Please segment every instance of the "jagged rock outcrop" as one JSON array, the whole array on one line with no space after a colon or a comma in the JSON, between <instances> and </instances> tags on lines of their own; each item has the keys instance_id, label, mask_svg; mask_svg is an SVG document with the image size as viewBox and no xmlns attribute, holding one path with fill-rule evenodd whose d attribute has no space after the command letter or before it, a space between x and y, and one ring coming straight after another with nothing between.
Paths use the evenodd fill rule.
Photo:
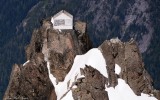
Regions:
<instances>
[{"instance_id":1,"label":"jagged rock outcrop","mask_svg":"<svg viewBox=\"0 0 160 100\"><path fill-rule=\"evenodd\" d=\"M105 92L105 85L107 82L107 78L103 76L100 72L93 68L93 67L85 65L87 66L83 69L81 69L81 74L85 76L86 77L78 79L76 83L75 83L77 87L77 88L72 90L73 94L73 96L74 100L109 100L108 95L106 90Z\"/></svg>"},{"instance_id":2,"label":"jagged rock outcrop","mask_svg":"<svg viewBox=\"0 0 160 100\"><path fill-rule=\"evenodd\" d=\"M56 96L54 91L54 88L48 76L48 70L46 66L46 62L44 61L44 57L42 53L37 53L37 54L34 59L27 62L23 65L19 65L15 64L13 67L11 76L10 77L10 82L8 86L7 90L3 99L6 100L14 100L16 99L21 100L25 99L34 100L55 100Z\"/></svg>"},{"instance_id":3,"label":"jagged rock outcrop","mask_svg":"<svg viewBox=\"0 0 160 100\"><path fill-rule=\"evenodd\" d=\"M63 81L66 75L69 71L72 66L74 59L76 55L85 53L85 52L91 48L91 43L86 33L80 33L82 32L86 32L85 30L86 26L82 27L78 27L77 26L75 30L54 30L50 21L47 19L42 22L42 26L38 29L35 29L32 35L32 38L30 43L26 48L26 56L28 61L23 66L21 65L14 65L11 76L10 81L10 83L4 97L4 100L9 98L10 99L21 99L25 98L31 100L56 100L56 93L55 95L54 87L49 78L47 66L47 61L51 63L50 64L51 73L56 77L57 81ZM75 22L75 26L83 24L87 25L83 22Z\"/></svg>"},{"instance_id":4,"label":"jagged rock outcrop","mask_svg":"<svg viewBox=\"0 0 160 100\"><path fill-rule=\"evenodd\" d=\"M32 59L32 58L36 52L42 52L49 61L51 66L51 73L56 77L58 81L63 81L66 74L67 74L71 67L73 63L74 57L79 54L83 54L84 53L91 48L91 43L86 33L80 33L82 32L86 32L84 31L86 27L84 22L81 22L79 21L75 23L75 30L54 30L50 21L45 20L43 23L42 27L39 29L34 31L30 45L26 48L27 54L27 59ZM80 25L85 26L83 27L76 27Z\"/></svg>"},{"instance_id":5,"label":"jagged rock outcrop","mask_svg":"<svg viewBox=\"0 0 160 100\"><path fill-rule=\"evenodd\" d=\"M132 89L136 95L141 95L141 93L152 94L154 94L158 99L159 100L160 94L160 92L159 91L154 89L152 85L153 82L152 79L146 70L145 70L141 55L137 45L136 46L136 42L132 39L128 42L124 43L122 42L117 38L115 39L107 40L99 47L106 61L107 65L108 76L109 86L115 87L117 84L117 78L119 77L125 80L126 82ZM116 64L120 65L122 70L121 71L120 75L116 75L115 72L115 64Z\"/></svg>"}]
</instances>

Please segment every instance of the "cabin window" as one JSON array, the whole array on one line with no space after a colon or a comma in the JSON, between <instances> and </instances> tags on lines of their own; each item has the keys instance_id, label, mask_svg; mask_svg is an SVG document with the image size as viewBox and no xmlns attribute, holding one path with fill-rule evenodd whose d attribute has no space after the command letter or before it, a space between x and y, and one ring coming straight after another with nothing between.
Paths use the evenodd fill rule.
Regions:
<instances>
[{"instance_id":1,"label":"cabin window","mask_svg":"<svg viewBox=\"0 0 160 100\"><path fill-rule=\"evenodd\" d=\"M66 25L65 24L65 20L63 19L56 19L58 20L54 20L54 26Z\"/></svg>"}]
</instances>

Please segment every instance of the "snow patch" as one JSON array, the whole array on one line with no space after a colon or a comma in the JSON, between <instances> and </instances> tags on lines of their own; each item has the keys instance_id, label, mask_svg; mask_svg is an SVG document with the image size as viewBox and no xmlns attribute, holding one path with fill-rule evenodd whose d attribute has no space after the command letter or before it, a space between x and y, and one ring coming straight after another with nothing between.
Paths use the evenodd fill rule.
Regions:
<instances>
[{"instance_id":1,"label":"snow patch","mask_svg":"<svg viewBox=\"0 0 160 100\"><path fill-rule=\"evenodd\" d=\"M49 77L51 81L54 86L56 85L56 79L51 73L50 69L50 65L49 61L47 61L47 65L49 76Z\"/></svg>"},{"instance_id":2,"label":"snow patch","mask_svg":"<svg viewBox=\"0 0 160 100\"><path fill-rule=\"evenodd\" d=\"M78 87L76 86L75 84L72 88L74 89Z\"/></svg>"},{"instance_id":3,"label":"snow patch","mask_svg":"<svg viewBox=\"0 0 160 100\"><path fill-rule=\"evenodd\" d=\"M107 85L105 90L108 92L109 100L158 100L154 97L152 97L147 94L143 94L142 92L141 96L139 96L135 95L131 88L130 88L128 84L127 85L123 79L118 79L118 84L115 88L111 87L107 88Z\"/></svg>"},{"instance_id":4,"label":"snow patch","mask_svg":"<svg viewBox=\"0 0 160 100\"><path fill-rule=\"evenodd\" d=\"M62 32L62 30L60 29L57 30L60 32Z\"/></svg>"},{"instance_id":5,"label":"snow patch","mask_svg":"<svg viewBox=\"0 0 160 100\"><path fill-rule=\"evenodd\" d=\"M24 66L31 61L29 60L27 61L22 65Z\"/></svg>"},{"instance_id":6,"label":"snow patch","mask_svg":"<svg viewBox=\"0 0 160 100\"><path fill-rule=\"evenodd\" d=\"M115 72L118 76L121 72L121 68L117 63L115 66Z\"/></svg>"},{"instance_id":7,"label":"snow patch","mask_svg":"<svg viewBox=\"0 0 160 100\"><path fill-rule=\"evenodd\" d=\"M61 99L59 100L74 100L72 96L72 93L73 92L69 91L66 96L65 96Z\"/></svg>"}]
</instances>

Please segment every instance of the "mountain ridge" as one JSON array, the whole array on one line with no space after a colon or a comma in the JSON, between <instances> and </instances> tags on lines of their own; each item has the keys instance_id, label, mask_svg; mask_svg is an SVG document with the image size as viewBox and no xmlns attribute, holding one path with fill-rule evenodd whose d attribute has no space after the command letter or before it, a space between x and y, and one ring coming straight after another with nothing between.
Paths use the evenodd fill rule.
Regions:
<instances>
[{"instance_id":1,"label":"mountain ridge","mask_svg":"<svg viewBox=\"0 0 160 100\"><path fill-rule=\"evenodd\" d=\"M121 41L128 41L132 37L135 39L136 36L138 39L138 45L143 43L148 45L145 46L149 45L147 51L143 53L143 58L145 65L145 67L151 75L154 81L154 86L159 90L159 84L160 80L159 75L160 72L159 67L159 38L159 13L159 9L160 1L154 1L148 0L144 2L140 0L132 0L128 1L124 0L120 1L115 1L117 0L111 1L107 0L103 2L99 0L86 1L68 0L51 0L43 1L45 0L37 1L11 1L13 2L17 2L16 4L22 5L27 4L27 9L36 4L33 9L28 12L24 9L20 9L21 13L20 12L17 18L17 13L14 13L14 17L13 15L11 19L7 13L10 8L15 10L20 8L12 7L9 3L9 7L7 6L8 0L7 2L3 0L1 4L4 11L0 11L6 13L1 15L5 17L1 17L2 21L1 27L5 27L7 29L2 30L1 34L4 36L8 36L11 40L7 40L4 38L2 38L0 43L5 46L0 48L1 56L1 76L0 74L2 86L0 86L0 95L3 95L5 88L8 84L7 80L11 71L11 66L15 63L23 63L25 60L24 50L24 46L28 44L30 40L32 31L40 26L40 21L54 14L60 10L65 9L74 15L75 19L79 19L87 22L89 30L91 29L89 33L95 48L96 47L99 46L104 40L113 38L114 37L119 37L121 40L121 34L123 38L121 27L123 31L123 28L121 24L127 23L127 20L123 21L127 14L133 14L131 19L135 19L131 25L125 32L124 39ZM145 28L146 24L142 25L141 21L145 20L144 23L148 23L152 26L153 34L147 34L149 30ZM9 23L16 23L22 21L21 25L11 27L7 25L8 21L12 21ZM136 2L140 2L140 5L137 7L144 7L144 9L140 9L137 13L136 6ZM146 40L150 39L151 36L151 43L145 43L146 41L141 42L141 40ZM23 18L26 16L25 20L19 17L24 14ZM135 8L131 11L130 13L130 8ZM143 34L146 37L142 39ZM130 33L133 33L130 37L129 35ZM6 31L11 31L7 34ZM12 36L11 33L16 33ZM138 35L133 35L138 32ZM15 3L11 4L15 6ZM101 14L106 16L100 16ZM17 33L13 32L17 30ZM109 30L110 31L106 31L106 29ZM94 10L94 6L96 7ZM127 18L129 19L129 15ZM102 23L102 25L98 25ZM6 20L4 19L9 18ZM143 10L146 9L146 11ZM127 13L126 11L127 8Z\"/></svg>"}]
</instances>

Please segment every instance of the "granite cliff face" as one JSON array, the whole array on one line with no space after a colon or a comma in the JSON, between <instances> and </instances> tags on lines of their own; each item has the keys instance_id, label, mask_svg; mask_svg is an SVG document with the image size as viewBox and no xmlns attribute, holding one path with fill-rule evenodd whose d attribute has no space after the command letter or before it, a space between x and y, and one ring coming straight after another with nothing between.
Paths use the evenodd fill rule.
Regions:
<instances>
[{"instance_id":1,"label":"granite cliff face","mask_svg":"<svg viewBox=\"0 0 160 100\"><path fill-rule=\"evenodd\" d=\"M108 70L104 73L106 73L108 77L104 76L96 67L98 66L85 65L81 66L84 68L78 68L79 65L73 66L76 61L75 60L77 56L75 55L81 55L85 53L90 50L92 46L88 36L86 33L86 23L78 21L79 22L75 22L74 30L54 30L49 20L44 20L40 28L34 30L30 44L26 48L27 62L22 65L15 64L12 69L12 73L10 77L10 81L4 97L3 99L18 99L41 100L69 100L64 97L67 97L70 92L74 100L110 100L109 90L107 92L106 88L119 86L118 79L123 79L127 83L134 93L134 94L139 96L143 93L148 94L155 97L159 100L160 98L160 92L154 89L152 85L153 82L152 79L144 67L140 53L135 41L132 39L128 42L121 42L118 38L104 41L99 47L98 49L101 53L107 65L101 70ZM60 98L57 90L57 86L65 83L68 74L70 74L70 77L74 77L74 82L68 80L65 86L67 86L67 90ZM78 74L74 76L71 72L73 67L77 67L83 77L79 77ZM115 71L115 67L117 63L120 66L121 70L118 75ZM51 77L52 74L55 79L55 85ZM92 63L98 62L98 57L95 62L89 62ZM97 64L101 65L100 63Z\"/></svg>"}]
</instances>

